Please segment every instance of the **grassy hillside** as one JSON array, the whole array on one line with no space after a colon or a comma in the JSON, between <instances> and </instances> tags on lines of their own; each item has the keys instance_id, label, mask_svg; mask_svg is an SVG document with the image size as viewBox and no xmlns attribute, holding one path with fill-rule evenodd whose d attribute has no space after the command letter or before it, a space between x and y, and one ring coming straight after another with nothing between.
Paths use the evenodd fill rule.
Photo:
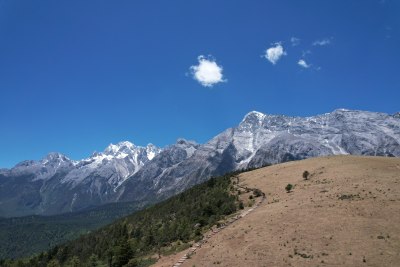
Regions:
<instances>
[{"instance_id":1,"label":"grassy hillside","mask_svg":"<svg viewBox=\"0 0 400 267\"><path fill-rule=\"evenodd\" d=\"M0 258L17 258L29 256L36 253L47 250L66 241L74 239L84 234L108 224L117 219L132 213L141 207L135 203L114 203L93 208L83 211L52 216L30 216L14 218L0 218Z\"/></svg>"},{"instance_id":2,"label":"grassy hillside","mask_svg":"<svg viewBox=\"0 0 400 267\"><path fill-rule=\"evenodd\" d=\"M182 267L235 266L359 266L400 266L400 158L345 156L331 156L279 164L239 175L240 184L259 189L266 193L268 199L249 215L226 228L199 249ZM167 266L165 257L156 263L156 267ZM291 183L294 188L288 193L284 188ZM311 174L306 179L302 177L305 170Z\"/></svg>"},{"instance_id":3,"label":"grassy hillside","mask_svg":"<svg viewBox=\"0 0 400 267\"><path fill-rule=\"evenodd\" d=\"M14 261L0 261L1 266L126 266L142 266L152 262L151 256L172 253L187 247L189 241L202 238L202 233L211 226L218 222L223 217L236 211L239 205L238 196L234 194L230 175L217 178L213 178L165 201L143 210L137 212L127 217L122 218L111 224L89 234L83 235L74 241L70 241L63 245L57 246L50 250L29 259Z\"/></svg>"}]
</instances>

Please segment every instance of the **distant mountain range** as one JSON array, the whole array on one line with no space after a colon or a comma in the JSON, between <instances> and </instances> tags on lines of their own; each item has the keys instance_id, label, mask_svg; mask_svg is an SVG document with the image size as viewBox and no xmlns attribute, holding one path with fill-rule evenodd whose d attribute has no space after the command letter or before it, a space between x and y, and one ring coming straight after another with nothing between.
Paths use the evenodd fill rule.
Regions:
<instances>
[{"instance_id":1,"label":"distant mountain range","mask_svg":"<svg viewBox=\"0 0 400 267\"><path fill-rule=\"evenodd\" d=\"M180 192L213 176L220 175L230 171L313 157L338 154L389 156L400 157L400 113L390 114L363 111L339 109L330 113L309 117L292 117L281 115L269 115L254 111L247 114L238 126L226 130L204 144L180 139L174 144L161 149L151 144L145 147L136 146L128 141L109 146L101 153L94 153L91 157L76 162L59 153L50 153L40 161L23 161L11 169L0 169L0 217L21 216L31 214L41 214L48 215L81 210L106 203L136 201L143 204L159 201Z\"/></svg>"}]
</instances>

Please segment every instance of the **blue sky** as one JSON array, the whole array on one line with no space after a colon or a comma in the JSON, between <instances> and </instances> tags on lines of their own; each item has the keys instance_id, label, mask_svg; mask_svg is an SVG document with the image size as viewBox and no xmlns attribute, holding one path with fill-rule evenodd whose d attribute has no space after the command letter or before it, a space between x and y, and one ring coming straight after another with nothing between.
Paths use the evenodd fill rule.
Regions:
<instances>
[{"instance_id":1,"label":"blue sky","mask_svg":"<svg viewBox=\"0 0 400 267\"><path fill-rule=\"evenodd\" d=\"M329 112L337 108L357 109L393 113L400 110L400 2L392 0L284 1L218 1L214 0L198 1L151 1L34 1L0 0L0 167L10 167L23 159L40 159L51 151L62 152L74 160L89 156L94 151L101 151L110 143L127 140L139 145L150 143L160 146L174 143L179 136L203 143L223 130L238 124L247 111L256 110L264 113L306 116ZM268 60L266 52L271 47Z\"/></svg>"}]
</instances>

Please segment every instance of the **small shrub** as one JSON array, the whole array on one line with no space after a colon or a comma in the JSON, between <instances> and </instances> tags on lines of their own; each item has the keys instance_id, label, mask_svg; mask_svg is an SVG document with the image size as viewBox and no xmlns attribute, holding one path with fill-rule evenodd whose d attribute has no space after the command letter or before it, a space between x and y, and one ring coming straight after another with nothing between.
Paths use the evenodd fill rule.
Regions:
<instances>
[{"instance_id":1,"label":"small shrub","mask_svg":"<svg viewBox=\"0 0 400 267\"><path fill-rule=\"evenodd\" d=\"M287 187L286 185L285 189L287 192L287 193L291 192L292 188L293 190L293 185L291 184L287 184Z\"/></svg>"},{"instance_id":2,"label":"small shrub","mask_svg":"<svg viewBox=\"0 0 400 267\"><path fill-rule=\"evenodd\" d=\"M310 173L306 170L305 172L304 170L302 177L303 175L304 180L308 180L309 179L309 175Z\"/></svg>"},{"instance_id":3,"label":"small shrub","mask_svg":"<svg viewBox=\"0 0 400 267\"><path fill-rule=\"evenodd\" d=\"M262 196L262 191L258 189L255 189L254 192L255 197L259 197Z\"/></svg>"}]
</instances>

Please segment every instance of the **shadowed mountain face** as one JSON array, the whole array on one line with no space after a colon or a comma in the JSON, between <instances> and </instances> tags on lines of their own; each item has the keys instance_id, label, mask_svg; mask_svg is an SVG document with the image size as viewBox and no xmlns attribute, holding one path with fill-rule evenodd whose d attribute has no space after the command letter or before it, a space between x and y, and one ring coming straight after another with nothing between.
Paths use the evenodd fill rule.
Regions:
<instances>
[{"instance_id":1,"label":"shadowed mountain face","mask_svg":"<svg viewBox=\"0 0 400 267\"><path fill-rule=\"evenodd\" d=\"M145 147L137 147L128 142L122 142L116 145L111 145L102 153L97 153L87 159L80 161L73 161L60 154L53 153L40 161L24 161L10 170L0 170L0 216L19 216L29 214L52 214L83 209L90 206L119 201L137 201L144 202L164 199L210 177L243 168L259 167L264 165L319 156L343 154L361 155L400 156L400 119L398 114L391 115L380 113L339 109L326 114L309 117L289 117L281 115L266 115L256 111L248 113L237 127L228 129L202 145L181 139L177 143L162 150L152 145Z\"/></svg>"}]
</instances>

